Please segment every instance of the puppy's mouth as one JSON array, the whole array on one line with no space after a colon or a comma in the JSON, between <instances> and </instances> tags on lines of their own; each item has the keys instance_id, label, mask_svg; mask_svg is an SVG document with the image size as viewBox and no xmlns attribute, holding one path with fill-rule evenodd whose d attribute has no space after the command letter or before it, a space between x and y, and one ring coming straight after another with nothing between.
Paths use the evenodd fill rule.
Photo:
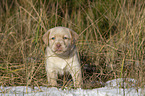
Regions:
<instances>
[{"instance_id":1,"label":"puppy's mouth","mask_svg":"<svg viewBox=\"0 0 145 96\"><path fill-rule=\"evenodd\" d=\"M61 49L56 49L54 52L56 53L63 52L63 50Z\"/></svg>"},{"instance_id":2,"label":"puppy's mouth","mask_svg":"<svg viewBox=\"0 0 145 96\"><path fill-rule=\"evenodd\" d=\"M56 48L54 51L55 53L60 54L65 52L66 51L61 48Z\"/></svg>"},{"instance_id":3,"label":"puppy's mouth","mask_svg":"<svg viewBox=\"0 0 145 96\"><path fill-rule=\"evenodd\" d=\"M67 46L62 46L62 44L58 43L53 47L52 48L53 52L57 54L64 54L67 50L68 49Z\"/></svg>"}]
</instances>

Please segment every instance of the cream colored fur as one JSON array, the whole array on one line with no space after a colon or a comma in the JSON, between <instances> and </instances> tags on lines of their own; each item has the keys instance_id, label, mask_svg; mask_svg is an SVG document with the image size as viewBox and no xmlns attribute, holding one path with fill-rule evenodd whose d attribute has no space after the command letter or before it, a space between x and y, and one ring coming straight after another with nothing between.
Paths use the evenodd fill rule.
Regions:
<instances>
[{"instance_id":1,"label":"cream colored fur","mask_svg":"<svg viewBox=\"0 0 145 96\"><path fill-rule=\"evenodd\" d=\"M74 87L81 87L82 81L81 69L78 57L77 50L75 43L76 39L78 38L78 34L72 30L68 28L64 27L54 27L46 32L43 36L43 40L46 45L47 45L46 50L45 58L46 60L46 69L48 82L50 86L57 86L57 77L58 73L61 74L63 74L65 72L69 72L71 75L74 83Z\"/></svg>"}]
</instances>

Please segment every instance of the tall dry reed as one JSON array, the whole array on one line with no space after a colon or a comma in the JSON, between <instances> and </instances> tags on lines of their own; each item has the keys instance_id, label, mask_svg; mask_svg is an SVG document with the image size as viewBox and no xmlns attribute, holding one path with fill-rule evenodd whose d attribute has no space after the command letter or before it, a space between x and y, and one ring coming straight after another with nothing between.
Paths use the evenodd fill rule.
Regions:
<instances>
[{"instance_id":1,"label":"tall dry reed","mask_svg":"<svg viewBox=\"0 0 145 96\"><path fill-rule=\"evenodd\" d=\"M79 51L81 62L82 67L84 84L84 88L93 88L103 86L102 82L106 82L108 80L116 78L133 78L139 81L136 87L143 87L145 83L145 54L144 50L145 44L145 4L144 0L129 1L123 0L108 0L110 1L96 0L93 1L89 0L79 0L77 1L61 0L2 0L0 2L0 46L1 44L0 53L0 85L5 86L16 86L20 85L33 86L43 86L47 85L46 74L44 66L44 52L45 46L42 41L42 37L45 32L50 28L57 26L63 26L68 27L72 29L78 33L80 37L77 44Z\"/></svg>"}]
</instances>

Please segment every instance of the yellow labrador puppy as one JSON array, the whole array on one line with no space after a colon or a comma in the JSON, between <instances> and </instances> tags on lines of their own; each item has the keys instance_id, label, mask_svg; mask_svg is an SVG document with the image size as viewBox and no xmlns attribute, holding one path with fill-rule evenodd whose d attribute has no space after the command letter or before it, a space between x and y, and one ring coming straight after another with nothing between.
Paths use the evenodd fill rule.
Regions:
<instances>
[{"instance_id":1,"label":"yellow labrador puppy","mask_svg":"<svg viewBox=\"0 0 145 96\"><path fill-rule=\"evenodd\" d=\"M57 86L57 77L58 73L61 74L63 74L65 72L69 72L71 75L74 83L74 87L81 87L82 77L81 72L81 68L79 62L78 56L77 55L77 51L76 47L75 42L78 36L78 34L72 30L68 28L64 27L54 27L46 32L43 36L43 40L46 45L47 45L45 57L46 59L46 69L48 82L50 86Z\"/></svg>"}]
</instances>

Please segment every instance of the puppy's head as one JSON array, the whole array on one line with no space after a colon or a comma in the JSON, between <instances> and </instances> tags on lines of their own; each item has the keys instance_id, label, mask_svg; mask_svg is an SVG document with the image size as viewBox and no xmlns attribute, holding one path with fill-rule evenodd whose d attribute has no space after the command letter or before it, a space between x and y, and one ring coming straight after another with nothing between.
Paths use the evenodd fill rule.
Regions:
<instances>
[{"instance_id":1,"label":"puppy's head","mask_svg":"<svg viewBox=\"0 0 145 96\"><path fill-rule=\"evenodd\" d=\"M75 42L78 37L78 34L72 30L68 28L64 27L55 27L51 29L46 32L43 36L43 40L45 44L49 47L50 47L50 48L54 53L58 54L62 54L70 50L73 46Z\"/></svg>"}]
</instances>

